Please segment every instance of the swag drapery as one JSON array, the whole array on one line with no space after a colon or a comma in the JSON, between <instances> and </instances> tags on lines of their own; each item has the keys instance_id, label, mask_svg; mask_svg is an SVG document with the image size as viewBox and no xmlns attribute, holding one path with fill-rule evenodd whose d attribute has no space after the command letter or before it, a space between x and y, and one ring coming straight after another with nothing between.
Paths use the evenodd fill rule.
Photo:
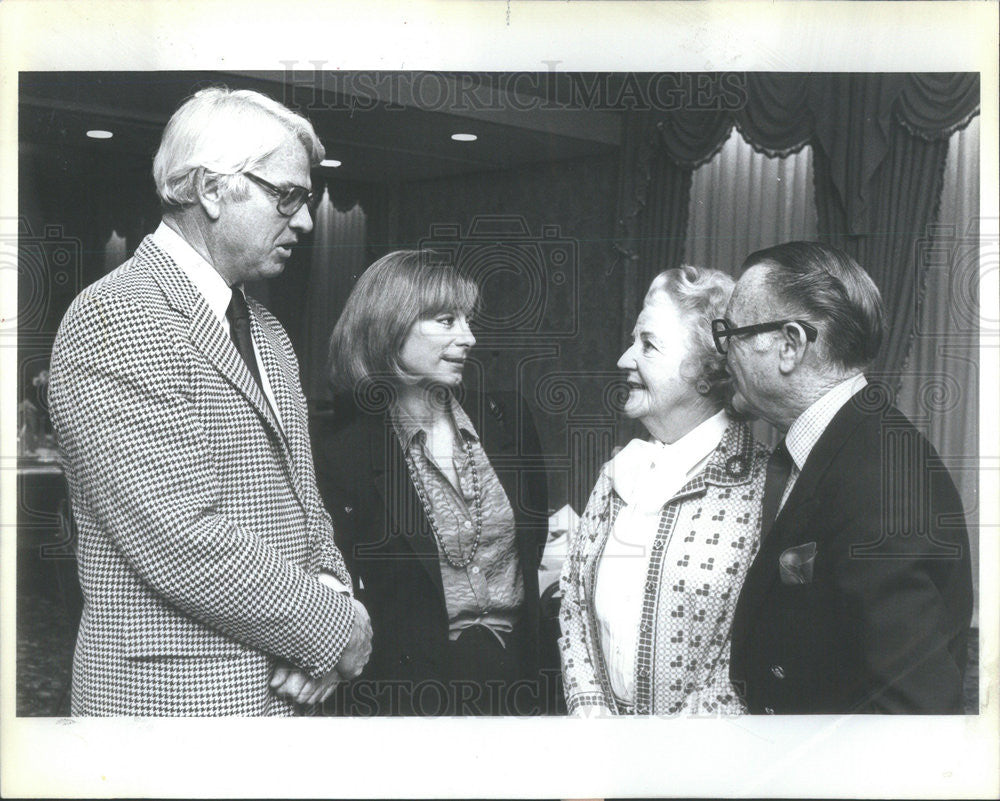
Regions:
<instances>
[{"instance_id":1,"label":"swag drapery","mask_svg":"<svg viewBox=\"0 0 1000 801\"><path fill-rule=\"evenodd\" d=\"M770 158L755 152L734 127L727 141L711 161L694 171L690 190L689 215L685 236L684 261L702 267L718 269L734 277L738 276L740 265L748 253L793 239L816 240L818 235L812 148L808 146L783 158Z\"/></svg>"},{"instance_id":2,"label":"swag drapery","mask_svg":"<svg viewBox=\"0 0 1000 801\"><path fill-rule=\"evenodd\" d=\"M345 180L331 175L313 175L313 191L322 194L325 190L334 210L341 213L347 213L359 205L365 213L367 229L366 238L368 264L396 248L389 230L392 226L392 194L398 191L398 184L367 182Z\"/></svg>"},{"instance_id":3,"label":"swag drapery","mask_svg":"<svg viewBox=\"0 0 1000 801\"><path fill-rule=\"evenodd\" d=\"M912 336L920 282L919 246L935 216L940 198L949 135L966 125L979 111L979 76L975 74L746 74L744 102L739 109L634 111L625 114L616 244L625 284L623 318L630 326L646 286L659 271L682 264L693 170L716 155L735 126L756 151L778 158L812 145L820 239L847 250L870 274L882 292L893 325L872 371L895 385Z\"/></svg>"}]
</instances>

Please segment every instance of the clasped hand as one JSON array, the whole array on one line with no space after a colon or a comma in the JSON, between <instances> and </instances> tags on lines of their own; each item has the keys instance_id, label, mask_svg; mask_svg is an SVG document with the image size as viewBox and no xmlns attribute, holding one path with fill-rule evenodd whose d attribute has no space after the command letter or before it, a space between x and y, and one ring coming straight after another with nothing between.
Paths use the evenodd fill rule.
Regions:
<instances>
[{"instance_id":1,"label":"clasped hand","mask_svg":"<svg viewBox=\"0 0 1000 801\"><path fill-rule=\"evenodd\" d=\"M360 675L371 654L372 627L367 610L357 599L351 598L355 611L350 638L337 664L323 676L314 679L303 671L288 665L279 665L275 670L270 681L270 687L279 697L301 704L312 704L324 702L340 682L353 679Z\"/></svg>"}]
</instances>

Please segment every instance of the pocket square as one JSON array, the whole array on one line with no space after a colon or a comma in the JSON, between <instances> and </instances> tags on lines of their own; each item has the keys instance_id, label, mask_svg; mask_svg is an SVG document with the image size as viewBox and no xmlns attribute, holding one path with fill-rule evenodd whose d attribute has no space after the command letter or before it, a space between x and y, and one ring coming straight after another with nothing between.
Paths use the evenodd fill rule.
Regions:
<instances>
[{"instance_id":1,"label":"pocket square","mask_svg":"<svg viewBox=\"0 0 1000 801\"><path fill-rule=\"evenodd\" d=\"M811 583L813 578L813 570L817 548L816 542L809 542L804 544L787 549L779 556L779 572L782 583L793 585Z\"/></svg>"}]
</instances>

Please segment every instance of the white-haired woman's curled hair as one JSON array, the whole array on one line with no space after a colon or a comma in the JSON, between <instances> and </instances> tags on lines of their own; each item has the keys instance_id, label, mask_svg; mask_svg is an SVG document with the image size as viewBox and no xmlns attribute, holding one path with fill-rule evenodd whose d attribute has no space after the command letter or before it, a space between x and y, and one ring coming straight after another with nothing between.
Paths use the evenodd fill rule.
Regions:
<instances>
[{"instance_id":1,"label":"white-haired woman's curled hair","mask_svg":"<svg viewBox=\"0 0 1000 801\"><path fill-rule=\"evenodd\" d=\"M681 369L681 375L697 388L698 392L718 402L726 402L730 383L726 365L726 357L717 351L712 335L711 320L723 317L735 284L734 278L718 270L688 265L660 272L654 279L645 297L645 303L655 303L658 297L666 296L670 298L685 319L689 336L689 353Z\"/></svg>"}]
</instances>

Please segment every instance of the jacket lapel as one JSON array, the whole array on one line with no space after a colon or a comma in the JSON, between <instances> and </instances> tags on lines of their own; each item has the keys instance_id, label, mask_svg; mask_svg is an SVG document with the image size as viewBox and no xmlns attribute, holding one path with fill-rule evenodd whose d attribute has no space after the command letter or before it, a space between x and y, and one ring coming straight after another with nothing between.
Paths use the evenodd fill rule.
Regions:
<instances>
[{"instance_id":1,"label":"jacket lapel","mask_svg":"<svg viewBox=\"0 0 1000 801\"><path fill-rule=\"evenodd\" d=\"M705 468L693 477L670 498L668 504L673 504L682 499L704 493L709 484L721 487L730 487L745 484L750 481L752 472L754 440L748 425L744 423L731 423L727 428L719 444L711 455Z\"/></svg>"},{"instance_id":2,"label":"jacket lapel","mask_svg":"<svg viewBox=\"0 0 1000 801\"><path fill-rule=\"evenodd\" d=\"M282 446L286 458L290 458L281 427L274 416L262 391L257 385L236 349L201 294L168 255L158 248L151 238L147 237L140 245L135 256L136 261L147 261L158 268L151 272L163 292L168 305L188 320L188 334L193 344L254 409L267 429Z\"/></svg>"},{"instance_id":3,"label":"jacket lapel","mask_svg":"<svg viewBox=\"0 0 1000 801\"><path fill-rule=\"evenodd\" d=\"M801 543L796 542L802 535L814 531L812 520L821 506L823 485L838 455L862 419L861 413L850 400L834 417L813 448L784 505L778 514L770 531L761 544L754 561L748 571L735 612L732 631L734 652L743 646L748 630L747 621L752 618L768 590L779 578L778 558L785 549Z\"/></svg>"},{"instance_id":4,"label":"jacket lapel","mask_svg":"<svg viewBox=\"0 0 1000 801\"><path fill-rule=\"evenodd\" d=\"M296 411L292 394L295 381L295 370L287 361L280 342L276 340L272 331L262 326L259 321L256 301L251 301L251 327L254 339L258 344L258 348L278 410L281 420L278 429L286 446L290 449L290 442L302 433L299 429L300 418ZM269 413L272 411L265 397L265 404ZM257 382L252 382L255 388Z\"/></svg>"},{"instance_id":5,"label":"jacket lapel","mask_svg":"<svg viewBox=\"0 0 1000 801\"><path fill-rule=\"evenodd\" d=\"M808 504L815 496L832 464L864 417L853 401L849 400L836 414L813 448L785 504L775 520L775 526L780 522L784 525L786 513L791 516L798 506Z\"/></svg>"},{"instance_id":6,"label":"jacket lapel","mask_svg":"<svg viewBox=\"0 0 1000 801\"><path fill-rule=\"evenodd\" d=\"M388 416L370 415L369 419L369 445L372 462L372 481L386 511L386 530L374 535L392 537L410 549L418 560L443 598L444 593L437 545L423 506L413 486L403 452Z\"/></svg>"}]
</instances>

